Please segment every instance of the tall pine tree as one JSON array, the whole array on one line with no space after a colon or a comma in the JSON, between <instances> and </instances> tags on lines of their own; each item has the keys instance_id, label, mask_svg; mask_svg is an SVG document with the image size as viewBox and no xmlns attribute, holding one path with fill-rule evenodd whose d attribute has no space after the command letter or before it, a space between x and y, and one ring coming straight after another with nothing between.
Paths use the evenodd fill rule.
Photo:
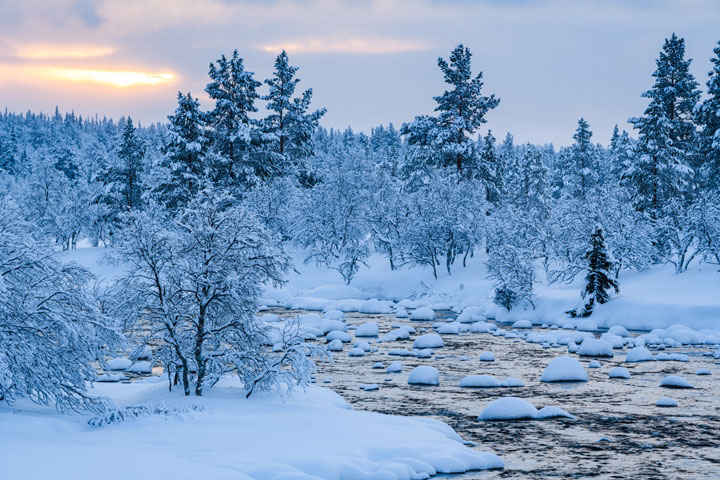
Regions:
<instances>
[{"instance_id":1,"label":"tall pine tree","mask_svg":"<svg viewBox=\"0 0 720 480\"><path fill-rule=\"evenodd\" d=\"M303 175L305 169L301 162L313 154L313 134L318 125L319 120L326 111L324 108L308 113L312 95L312 89L307 89L298 97L294 97L296 87L300 80L295 75L299 68L290 65L287 53L283 50L276 59L273 77L264 81L269 86L269 94L261 98L268 102L266 108L271 112L262 122L264 160L266 164L263 169L269 175L280 175L294 172Z\"/></svg>"},{"instance_id":2,"label":"tall pine tree","mask_svg":"<svg viewBox=\"0 0 720 480\"><path fill-rule=\"evenodd\" d=\"M629 120L639 132L638 156L625 174L634 193L636 207L640 210L649 212L652 218L658 218L663 207L674 199L680 199L687 193L692 175L692 170L689 164L695 138L695 127L693 121L693 112L700 95L697 82L689 71L691 60L685 60L685 41L674 34L665 43L657 61L657 69L654 73L655 82L652 88L642 95L651 100L643 116Z\"/></svg>"},{"instance_id":3,"label":"tall pine tree","mask_svg":"<svg viewBox=\"0 0 720 480\"><path fill-rule=\"evenodd\" d=\"M698 123L701 128L698 138L698 146L699 154L703 161L704 182L709 188L720 189L720 41L713 51L716 56L710 59L713 65L707 84L708 97L698 110Z\"/></svg>"}]
</instances>

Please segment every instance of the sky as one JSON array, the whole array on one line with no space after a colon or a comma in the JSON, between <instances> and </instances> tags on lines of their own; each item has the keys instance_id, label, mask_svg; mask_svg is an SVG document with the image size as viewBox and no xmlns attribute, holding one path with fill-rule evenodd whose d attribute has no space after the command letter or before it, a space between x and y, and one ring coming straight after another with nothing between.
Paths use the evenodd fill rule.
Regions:
<instances>
[{"instance_id":1,"label":"sky","mask_svg":"<svg viewBox=\"0 0 720 480\"><path fill-rule=\"evenodd\" d=\"M208 110L212 104L204 92L209 64L223 54L230 55L235 48L259 81L271 76L275 55L286 48L292 64L299 67L300 86L314 90L313 106L328 108L321 123L328 127L368 132L374 126L391 122L397 126L434 110L433 98L446 89L437 62L461 42L471 50L473 72L484 72L484 92L502 98L499 106L487 115L481 134L491 129L498 138L511 131L518 142L570 144L579 118L589 121L596 142L607 143L614 124L631 131L626 119L642 114L647 102L640 94L652 85L655 62L664 40L674 32L686 41L687 56L694 59L690 69L704 88L713 50L720 38L720 0L453 0L7 0L0 0L0 106L12 111L74 111L85 116L130 116L144 123L163 121L175 110L177 91L192 92Z\"/></svg>"}]
</instances>

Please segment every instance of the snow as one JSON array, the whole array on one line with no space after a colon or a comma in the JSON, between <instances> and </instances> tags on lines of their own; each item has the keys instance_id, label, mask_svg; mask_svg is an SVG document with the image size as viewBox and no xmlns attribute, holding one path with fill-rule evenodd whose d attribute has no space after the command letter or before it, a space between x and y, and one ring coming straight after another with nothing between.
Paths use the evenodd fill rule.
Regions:
<instances>
[{"instance_id":1,"label":"snow","mask_svg":"<svg viewBox=\"0 0 720 480\"><path fill-rule=\"evenodd\" d=\"M398 361L397 361L390 363L386 369L386 373L397 373L402 372L403 366L402 362Z\"/></svg>"},{"instance_id":2,"label":"snow","mask_svg":"<svg viewBox=\"0 0 720 480\"><path fill-rule=\"evenodd\" d=\"M660 384L661 387L674 388L695 388L687 380L680 376L674 375L670 375L663 378Z\"/></svg>"},{"instance_id":3,"label":"snow","mask_svg":"<svg viewBox=\"0 0 720 480\"><path fill-rule=\"evenodd\" d=\"M593 360L589 363L588 368L594 369L601 368L601 366L602 366L600 362L596 360Z\"/></svg>"},{"instance_id":4,"label":"snow","mask_svg":"<svg viewBox=\"0 0 720 480\"><path fill-rule=\"evenodd\" d=\"M58 416L50 409L41 410L0 407L3 434L0 438L0 478L5 480L46 479L69 480L99 478L106 480L126 480L130 478L154 478L231 480L349 478L403 479L422 478L441 473L459 473L474 469L504 468L502 460L492 453L478 452L463 445L461 438L447 425L432 419L395 416L352 410L340 396L327 389L314 386L286 398L273 394L256 395L246 400L238 383L224 380L201 398L185 398L180 391L168 393L166 382L153 384L105 384L95 390L123 404L142 404L150 400L159 400L182 411L199 402L205 409L172 416L147 416L100 428L90 427L80 416ZM37 457L40 450L43 461L28 461Z\"/></svg>"},{"instance_id":5,"label":"snow","mask_svg":"<svg viewBox=\"0 0 720 480\"><path fill-rule=\"evenodd\" d=\"M500 381L496 378L488 375L470 375L472 376L467 376L462 379L459 384L459 387L470 388L484 388L501 387L502 385Z\"/></svg>"},{"instance_id":6,"label":"snow","mask_svg":"<svg viewBox=\"0 0 720 480\"><path fill-rule=\"evenodd\" d=\"M615 367L609 371L609 378L617 378L628 379L631 377L630 373L626 368L622 367Z\"/></svg>"},{"instance_id":7,"label":"snow","mask_svg":"<svg viewBox=\"0 0 720 480\"><path fill-rule=\"evenodd\" d=\"M337 340L341 341L343 343L348 343L352 341L352 335L344 331L332 331L327 334L326 339L327 343Z\"/></svg>"},{"instance_id":8,"label":"snow","mask_svg":"<svg viewBox=\"0 0 720 480\"><path fill-rule=\"evenodd\" d=\"M423 321L431 321L435 319L435 314L434 310L428 307L420 307L415 309L410 316L410 320Z\"/></svg>"},{"instance_id":9,"label":"snow","mask_svg":"<svg viewBox=\"0 0 720 480\"><path fill-rule=\"evenodd\" d=\"M362 313L371 314L385 314L392 313L392 302L383 301L373 298L362 303L358 308L358 312Z\"/></svg>"},{"instance_id":10,"label":"snow","mask_svg":"<svg viewBox=\"0 0 720 480\"><path fill-rule=\"evenodd\" d=\"M127 370L128 371L136 373L150 373L152 370L152 363L148 361L137 361L132 364Z\"/></svg>"},{"instance_id":11,"label":"snow","mask_svg":"<svg viewBox=\"0 0 720 480\"><path fill-rule=\"evenodd\" d=\"M319 329L321 330L323 335L325 335L333 331L346 332L347 328L346 324L344 322L337 320L331 320L327 319L321 321L319 325Z\"/></svg>"},{"instance_id":12,"label":"snow","mask_svg":"<svg viewBox=\"0 0 720 480\"><path fill-rule=\"evenodd\" d=\"M418 337L413 343L413 349L434 348L440 348L444 346L443 340L439 335L435 334L425 334Z\"/></svg>"},{"instance_id":13,"label":"snow","mask_svg":"<svg viewBox=\"0 0 720 480\"><path fill-rule=\"evenodd\" d=\"M582 331L591 332L595 332L599 329L598 328L597 324L593 321L589 319L585 319L585 320L580 321L577 326L577 330Z\"/></svg>"},{"instance_id":14,"label":"snow","mask_svg":"<svg viewBox=\"0 0 720 480\"><path fill-rule=\"evenodd\" d=\"M362 357L366 355L366 353L364 349L358 347L354 347L348 352L348 356L351 357Z\"/></svg>"},{"instance_id":15,"label":"snow","mask_svg":"<svg viewBox=\"0 0 720 480\"><path fill-rule=\"evenodd\" d=\"M114 374L108 374L98 375L95 380L97 382L117 382L127 380L127 377L122 374L116 373Z\"/></svg>"},{"instance_id":16,"label":"snow","mask_svg":"<svg viewBox=\"0 0 720 480\"><path fill-rule=\"evenodd\" d=\"M410 334L406 329L402 328L397 328L387 333L384 337L384 341L392 341L405 340L410 338Z\"/></svg>"},{"instance_id":17,"label":"snow","mask_svg":"<svg viewBox=\"0 0 720 480\"><path fill-rule=\"evenodd\" d=\"M438 334L449 334L456 335L460 333L460 322L453 322L451 323L446 323L440 326L437 330Z\"/></svg>"},{"instance_id":18,"label":"snow","mask_svg":"<svg viewBox=\"0 0 720 480\"><path fill-rule=\"evenodd\" d=\"M524 319L523 320L519 320L515 322L512 324L512 328L517 329L528 329L532 328L532 324L530 320Z\"/></svg>"},{"instance_id":19,"label":"snow","mask_svg":"<svg viewBox=\"0 0 720 480\"><path fill-rule=\"evenodd\" d=\"M439 384L439 372L437 368L430 366L418 366L413 369L410 374L408 380L408 384L429 385L435 386Z\"/></svg>"},{"instance_id":20,"label":"snow","mask_svg":"<svg viewBox=\"0 0 720 480\"><path fill-rule=\"evenodd\" d=\"M629 337L630 335L626 328L622 326L618 325L614 325L610 327L609 326L608 333L609 333L622 337Z\"/></svg>"},{"instance_id":21,"label":"snow","mask_svg":"<svg viewBox=\"0 0 720 480\"><path fill-rule=\"evenodd\" d=\"M132 361L127 358L123 357L117 357L107 361L107 370L128 370L132 364Z\"/></svg>"},{"instance_id":22,"label":"snow","mask_svg":"<svg viewBox=\"0 0 720 480\"><path fill-rule=\"evenodd\" d=\"M479 359L480 361L489 362L494 362L495 360L495 356L493 352L488 351L484 351L479 355Z\"/></svg>"},{"instance_id":23,"label":"snow","mask_svg":"<svg viewBox=\"0 0 720 480\"><path fill-rule=\"evenodd\" d=\"M627 354L625 361L628 362L640 362L651 361L655 360L651 352L646 348L641 346L630 349Z\"/></svg>"},{"instance_id":24,"label":"snow","mask_svg":"<svg viewBox=\"0 0 720 480\"><path fill-rule=\"evenodd\" d=\"M544 371L540 381L545 382L588 382L588 377L587 373L579 362L574 358L566 356L562 356L554 359L550 362Z\"/></svg>"},{"instance_id":25,"label":"snow","mask_svg":"<svg viewBox=\"0 0 720 480\"><path fill-rule=\"evenodd\" d=\"M341 340L337 339L330 341L326 346L327 350L332 352L337 351L342 351L343 349L343 344Z\"/></svg>"},{"instance_id":26,"label":"snow","mask_svg":"<svg viewBox=\"0 0 720 480\"><path fill-rule=\"evenodd\" d=\"M362 340L357 340L353 345L353 347L362 349L362 350L366 352L370 352L371 350L371 346L369 342Z\"/></svg>"},{"instance_id":27,"label":"snow","mask_svg":"<svg viewBox=\"0 0 720 480\"><path fill-rule=\"evenodd\" d=\"M378 337L378 326L377 322L365 322L358 327L355 333L355 337Z\"/></svg>"},{"instance_id":28,"label":"snow","mask_svg":"<svg viewBox=\"0 0 720 480\"><path fill-rule=\"evenodd\" d=\"M710 370L705 368L701 368L696 371L696 375L711 375L711 371Z\"/></svg>"},{"instance_id":29,"label":"snow","mask_svg":"<svg viewBox=\"0 0 720 480\"><path fill-rule=\"evenodd\" d=\"M544 407L538 411L531 403L523 399L515 397L504 397L491 401L479 415L478 420L488 421L507 420L537 419L539 420L560 417L564 417L574 419L574 417L565 411L557 407Z\"/></svg>"},{"instance_id":30,"label":"snow","mask_svg":"<svg viewBox=\"0 0 720 480\"><path fill-rule=\"evenodd\" d=\"M331 320L335 320L343 322L346 320L345 314L341 311L332 309L334 310L329 310L324 313L323 315L323 319Z\"/></svg>"},{"instance_id":31,"label":"snow","mask_svg":"<svg viewBox=\"0 0 720 480\"><path fill-rule=\"evenodd\" d=\"M613 345L607 341L593 338L585 338L579 348L578 355L583 356L612 357L613 357Z\"/></svg>"},{"instance_id":32,"label":"snow","mask_svg":"<svg viewBox=\"0 0 720 480\"><path fill-rule=\"evenodd\" d=\"M508 378L502 382L502 386L505 387L523 387L526 385L519 379L511 377Z\"/></svg>"},{"instance_id":33,"label":"snow","mask_svg":"<svg viewBox=\"0 0 720 480\"><path fill-rule=\"evenodd\" d=\"M656 406L661 407L676 407L678 406L678 402L674 399L666 397L663 397L656 401Z\"/></svg>"}]
</instances>

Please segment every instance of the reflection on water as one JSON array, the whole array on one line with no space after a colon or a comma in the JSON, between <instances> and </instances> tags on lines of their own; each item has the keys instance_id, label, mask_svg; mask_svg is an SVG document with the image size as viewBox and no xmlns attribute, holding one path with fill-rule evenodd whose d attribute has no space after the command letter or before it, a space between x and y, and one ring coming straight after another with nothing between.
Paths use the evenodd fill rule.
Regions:
<instances>
[{"instance_id":1,"label":"reflection on water","mask_svg":"<svg viewBox=\"0 0 720 480\"><path fill-rule=\"evenodd\" d=\"M503 471L473 473L445 478L552 477L642 478L720 478L720 365L711 357L701 355L711 348L686 346L664 350L689 354L690 362L664 361L624 364L624 350L617 350L614 359L599 359L602 368L588 369L589 358L577 357L586 368L590 379L588 383L546 384L539 382L542 371L552 358L567 354L566 347L546 348L519 340L483 334L442 335L446 346L429 359L385 355L390 348L410 348L413 339L379 344L379 351L357 358L347 357L348 346L335 356L335 362L318 364L317 382L341 394L354 408L392 414L428 416L447 422L466 440L478 443L473 448L496 453L504 459L506 467ZM558 406L576 416L578 420L479 422L476 415L492 400L504 396L523 397L537 407ZM525 383L525 387L512 388L462 389L457 386L461 378L472 374L488 374L498 378L517 377ZM422 326L430 331L432 323L396 319L389 315L372 315L351 313L346 315L348 324L378 321L381 339L391 328L390 324L408 324L419 330ZM440 386L427 388L407 385L407 379L412 368L419 365L434 365L440 370ZM691 390L669 390L658 386L662 377L671 374L682 375L697 388ZM387 365L392 361L403 361L403 371L392 375L370 367L377 361ZM626 367L632 375L630 380L608 379L608 370L619 365ZM678 401L679 408L661 408L654 405L660 397L672 397ZM495 354L496 362L480 362L477 356L487 349ZM286 317L303 312L274 309L269 312ZM372 383L380 384L380 390L366 392L358 387ZM699 368L711 369L711 376L694 375Z\"/></svg>"}]
</instances>

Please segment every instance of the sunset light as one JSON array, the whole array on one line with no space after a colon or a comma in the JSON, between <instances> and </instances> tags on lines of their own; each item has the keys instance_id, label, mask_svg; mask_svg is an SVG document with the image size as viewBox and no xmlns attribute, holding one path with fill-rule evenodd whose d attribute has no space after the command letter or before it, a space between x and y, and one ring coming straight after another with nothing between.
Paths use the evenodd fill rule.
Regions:
<instances>
[{"instance_id":1,"label":"sunset light","mask_svg":"<svg viewBox=\"0 0 720 480\"><path fill-rule=\"evenodd\" d=\"M103 46L58 45L16 45L14 48L14 57L33 60L40 59L74 59L98 57L110 55L116 51L113 47Z\"/></svg>"},{"instance_id":2,"label":"sunset light","mask_svg":"<svg viewBox=\"0 0 720 480\"><path fill-rule=\"evenodd\" d=\"M83 69L61 68L56 68L52 67L47 69L48 75L61 80L76 82L88 82L104 84L122 88L134 86L147 85L156 85L166 83L172 81L176 76L171 73L154 73L127 71L114 71Z\"/></svg>"}]
</instances>

